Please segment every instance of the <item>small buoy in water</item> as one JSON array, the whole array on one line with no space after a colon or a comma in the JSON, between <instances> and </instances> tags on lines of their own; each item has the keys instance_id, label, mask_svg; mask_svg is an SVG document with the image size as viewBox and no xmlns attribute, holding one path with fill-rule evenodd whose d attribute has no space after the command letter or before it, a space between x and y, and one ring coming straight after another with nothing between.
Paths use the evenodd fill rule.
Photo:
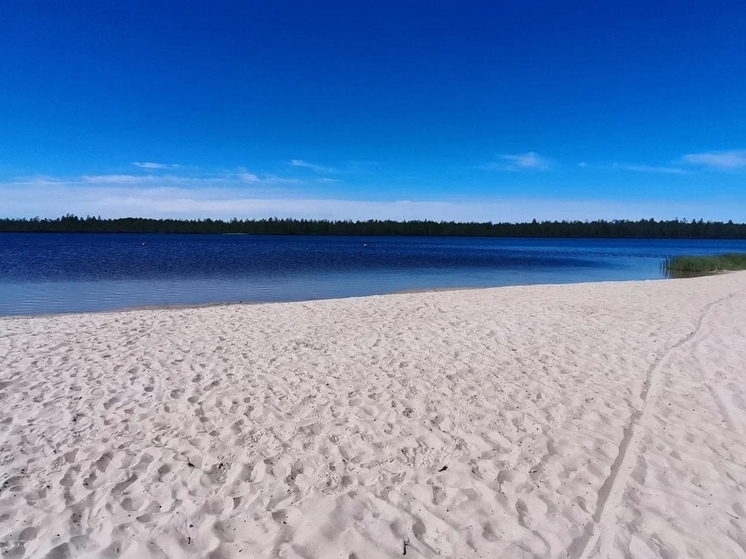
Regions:
<instances>
[{"instance_id":1,"label":"small buoy in water","mask_svg":"<svg viewBox=\"0 0 746 559\"><path fill-rule=\"evenodd\" d=\"M365 243L363 245L364 249L366 247L368 247L368 245L369 244Z\"/></svg>"},{"instance_id":2,"label":"small buoy in water","mask_svg":"<svg viewBox=\"0 0 746 559\"><path fill-rule=\"evenodd\" d=\"M145 247L147 246L147 242L142 242L141 246Z\"/></svg>"}]
</instances>

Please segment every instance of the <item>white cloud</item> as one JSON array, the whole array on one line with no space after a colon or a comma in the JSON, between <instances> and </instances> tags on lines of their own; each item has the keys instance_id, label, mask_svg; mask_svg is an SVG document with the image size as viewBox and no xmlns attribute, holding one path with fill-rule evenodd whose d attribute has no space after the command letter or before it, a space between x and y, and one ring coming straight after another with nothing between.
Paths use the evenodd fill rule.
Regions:
<instances>
[{"instance_id":1,"label":"white cloud","mask_svg":"<svg viewBox=\"0 0 746 559\"><path fill-rule=\"evenodd\" d=\"M117 186L138 188L147 187L194 187L218 185L228 182L235 183L240 182L235 174L229 175L217 175L198 177L169 174L155 176L153 175L101 174L103 175L85 175L79 178L54 180L54 184L62 184L70 186L83 186L87 185L105 187Z\"/></svg>"},{"instance_id":2,"label":"white cloud","mask_svg":"<svg viewBox=\"0 0 746 559\"><path fill-rule=\"evenodd\" d=\"M729 170L733 169L746 168L746 150L732 150L730 151L697 153L693 154L688 154L683 157L683 161L690 164L699 165L724 170Z\"/></svg>"},{"instance_id":3,"label":"white cloud","mask_svg":"<svg viewBox=\"0 0 746 559\"><path fill-rule=\"evenodd\" d=\"M242 180L248 182L258 182L261 180L260 179L257 175L250 173L246 171L242 171L238 173L238 177Z\"/></svg>"},{"instance_id":4,"label":"white cloud","mask_svg":"<svg viewBox=\"0 0 746 559\"><path fill-rule=\"evenodd\" d=\"M319 173L333 172L334 170L330 168L321 165L310 163L306 161L297 159L293 159L290 163L291 166L296 167L306 168Z\"/></svg>"},{"instance_id":5,"label":"white cloud","mask_svg":"<svg viewBox=\"0 0 746 559\"><path fill-rule=\"evenodd\" d=\"M145 169L152 170L156 170L175 169L181 166L177 164L168 164L152 162L133 162L133 165Z\"/></svg>"},{"instance_id":6,"label":"white cloud","mask_svg":"<svg viewBox=\"0 0 746 559\"><path fill-rule=\"evenodd\" d=\"M499 156L502 161L496 162L491 162L481 166L482 169L491 170L509 171L530 170L548 170L551 166L551 161L541 156L534 152L529 152L521 154L506 154Z\"/></svg>"},{"instance_id":7,"label":"white cloud","mask_svg":"<svg viewBox=\"0 0 746 559\"><path fill-rule=\"evenodd\" d=\"M297 185L306 184L311 181L304 181L300 179L294 178L283 177L271 174L264 174L260 179L261 183L269 185Z\"/></svg>"},{"instance_id":8,"label":"white cloud","mask_svg":"<svg viewBox=\"0 0 746 559\"><path fill-rule=\"evenodd\" d=\"M234 171L225 171L209 173L203 173L199 175L181 174L170 173L166 174L149 174L145 175L115 174L87 175L78 178L68 179L57 179L49 177L35 177L22 182L34 182L45 181L56 184L64 183L69 185L80 184L106 186L142 186L187 187L194 188L201 187L236 186L240 185L256 187L276 187L280 185L303 185L304 181L294 178L283 177L271 174L258 174L250 172L244 168L239 168ZM306 184L313 182L309 180Z\"/></svg>"},{"instance_id":9,"label":"white cloud","mask_svg":"<svg viewBox=\"0 0 746 559\"><path fill-rule=\"evenodd\" d=\"M168 180L169 177L156 177L149 175L141 176L143 175L108 174L110 175L86 175L82 177L83 181L90 184L126 184L130 185L143 184L151 184L156 181L161 181Z\"/></svg>"},{"instance_id":10,"label":"white cloud","mask_svg":"<svg viewBox=\"0 0 746 559\"><path fill-rule=\"evenodd\" d=\"M659 166L655 166L640 164L614 164L612 168L620 170L637 172L650 173L675 174L690 174L687 170L675 167Z\"/></svg>"},{"instance_id":11,"label":"white cloud","mask_svg":"<svg viewBox=\"0 0 746 559\"><path fill-rule=\"evenodd\" d=\"M689 201L623 201L596 199L502 198L463 200L355 200L313 196L295 191L284 191L254 183L251 189L239 181L201 181L196 189L193 183L167 184L90 183L80 180L75 182L45 178L0 184L0 205L3 209L3 217L56 217L68 213L80 215L100 215L107 218L132 216L162 218L264 218L273 216L314 219L386 219L405 220L420 219L468 221L508 221L553 220L634 219L654 217L660 219L679 217L746 221L746 204L737 200Z\"/></svg>"}]
</instances>

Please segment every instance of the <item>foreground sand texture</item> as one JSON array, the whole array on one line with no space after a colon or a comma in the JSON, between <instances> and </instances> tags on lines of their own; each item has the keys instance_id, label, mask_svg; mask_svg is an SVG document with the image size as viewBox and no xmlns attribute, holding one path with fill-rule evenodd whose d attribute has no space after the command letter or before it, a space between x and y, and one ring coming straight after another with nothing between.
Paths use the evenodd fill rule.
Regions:
<instances>
[{"instance_id":1,"label":"foreground sand texture","mask_svg":"<svg viewBox=\"0 0 746 559\"><path fill-rule=\"evenodd\" d=\"M686 280L526 287L410 294L332 301L0 319L0 552L3 557L207 557L366 558L407 557L508 558L539 557L667 557L746 558L746 273Z\"/></svg>"}]
</instances>

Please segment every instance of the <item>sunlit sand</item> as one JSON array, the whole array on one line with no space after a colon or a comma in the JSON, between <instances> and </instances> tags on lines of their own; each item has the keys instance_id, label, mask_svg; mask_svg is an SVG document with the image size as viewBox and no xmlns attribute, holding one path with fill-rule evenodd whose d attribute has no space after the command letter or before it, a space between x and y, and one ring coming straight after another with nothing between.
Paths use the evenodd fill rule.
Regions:
<instances>
[{"instance_id":1,"label":"sunlit sand","mask_svg":"<svg viewBox=\"0 0 746 559\"><path fill-rule=\"evenodd\" d=\"M445 557L743 557L746 546L746 272L685 280L522 287L404 294L354 299L0 319L0 549L3 557L302 557L306 558Z\"/></svg>"}]
</instances>

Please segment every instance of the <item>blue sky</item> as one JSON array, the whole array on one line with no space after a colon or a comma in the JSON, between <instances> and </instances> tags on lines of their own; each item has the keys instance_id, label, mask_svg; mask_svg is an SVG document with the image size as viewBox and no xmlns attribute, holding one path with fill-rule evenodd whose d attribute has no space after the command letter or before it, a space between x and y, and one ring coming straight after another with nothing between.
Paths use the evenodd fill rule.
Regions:
<instances>
[{"instance_id":1,"label":"blue sky","mask_svg":"<svg viewBox=\"0 0 746 559\"><path fill-rule=\"evenodd\" d=\"M746 6L739 2L610 2L536 1L432 3L416 2L103 2L12 0L0 6L0 216L49 217L69 213L107 216L372 218L516 221L533 219L696 218L746 221Z\"/></svg>"}]
</instances>

